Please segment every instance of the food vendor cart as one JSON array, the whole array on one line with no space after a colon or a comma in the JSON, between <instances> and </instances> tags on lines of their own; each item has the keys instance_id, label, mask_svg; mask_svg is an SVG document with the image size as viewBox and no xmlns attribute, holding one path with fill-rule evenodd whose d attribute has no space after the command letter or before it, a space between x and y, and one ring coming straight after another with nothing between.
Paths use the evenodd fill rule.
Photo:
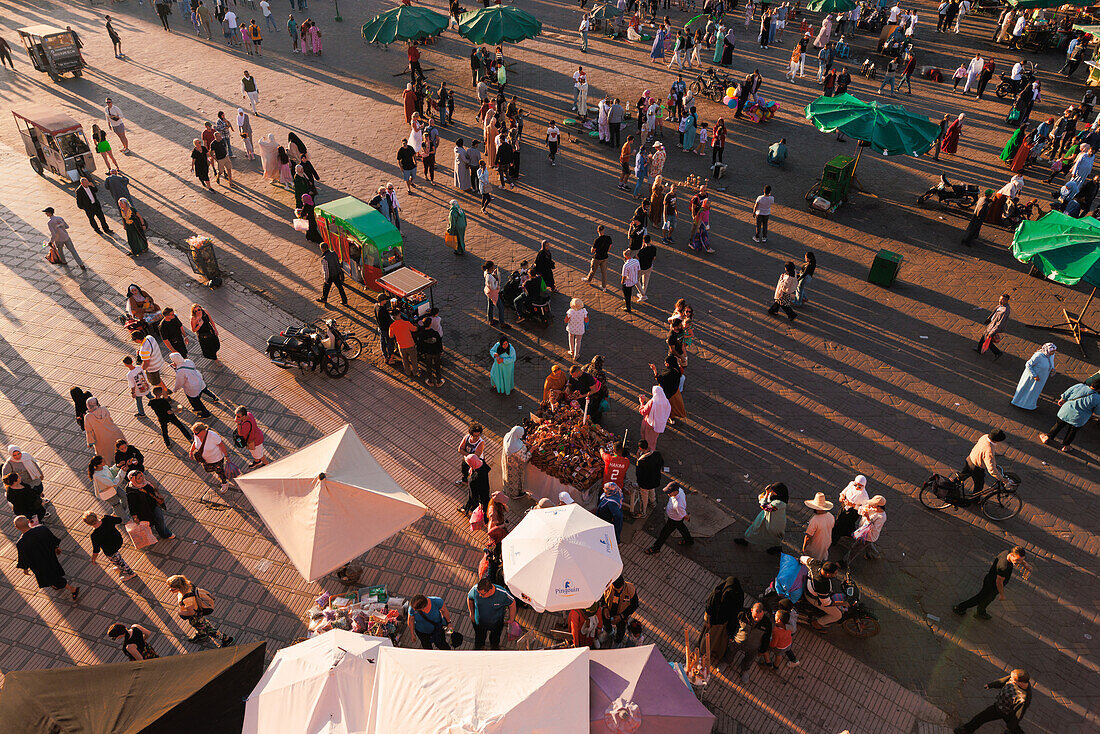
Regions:
<instances>
[{"instance_id":1,"label":"food vendor cart","mask_svg":"<svg viewBox=\"0 0 1100 734\"><path fill-rule=\"evenodd\" d=\"M370 290L381 291L378 279L401 268L403 264L403 249L401 232L380 212L352 195L315 207L318 229L323 239L338 256L351 278L366 285Z\"/></svg>"},{"instance_id":2,"label":"food vendor cart","mask_svg":"<svg viewBox=\"0 0 1100 734\"><path fill-rule=\"evenodd\" d=\"M433 286L437 283L435 279L413 268L404 267L399 268L377 279L378 289L395 297L399 302L399 307L402 312L417 319L421 318L434 308Z\"/></svg>"},{"instance_id":3,"label":"food vendor cart","mask_svg":"<svg viewBox=\"0 0 1100 734\"><path fill-rule=\"evenodd\" d=\"M22 28L17 31L29 55L35 69L47 73L54 82L60 81L62 73L72 72L75 77L80 77L85 64L72 31L47 25L36 25Z\"/></svg>"},{"instance_id":4,"label":"food vendor cart","mask_svg":"<svg viewBox=\"0 0 1100 734\"><path fill-rule=\"evenodd\" d=\"M66 114L42 106L25 108L21 111L12 110L27 153L30 157L30 165L40 175L47 169L59 176L75 183L83 176L95 171L95 159L83 132L81 124Z\"/></svg>"},{"instance_id":5,"label":"food vendor cart","mask_svg":"<svg viewBox=\"0 0 1100 734\"><path fill-rule=\"evenodd\" d=\"M524 422L524 442L531 454L524 473L524 489L536 502L547 497L556 505L561 491L566 491L579 503L590 507L595 505L599 493L590 491L602 483L604 464L599 450L613 451L614 435L584 418L584 405L545 403Z\"/></svg>"}]
</instances>

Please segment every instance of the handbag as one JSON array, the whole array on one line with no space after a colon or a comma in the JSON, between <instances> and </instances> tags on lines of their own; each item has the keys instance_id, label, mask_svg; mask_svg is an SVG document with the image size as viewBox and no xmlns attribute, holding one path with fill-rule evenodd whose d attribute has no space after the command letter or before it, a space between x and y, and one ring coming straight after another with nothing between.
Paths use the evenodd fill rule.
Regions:
<instances>
[{"instance_id":1,"label":"handbag","mask_svg":"<svg viewBox=\"0 0 1100 734\"><path fill-rule=\"evenodd\" d=\"M309 226L308 220L301 218L296 217L293 221L293 228L297 231L303 233L308 232Z\"/></svg>"},{"instance_id":2,"label":"handbag","mask_svg":"<svg viewBox=\"0 0 1100 734\"><path fill-rule=\"evenodd\" d=\"M451 233L445 233L445 243L453 249L457 250L458 243L458 239L456 235Z\"/></svg>"},{"instance_id":3,"label":"handbag","mask_svg":"<svg viewBox=\"0 0 1100 734\"><path fill-rule=\"evenodd\" d=\"M225 475L227 480L231 481L240 476L242 472L236 462L229 458L226 458L224 466Z\"/></svg>"},{"instance_id":4,"label":"handbag","mask_svg":"<svg viewBox=\"0 0 1100 734\"><path fill-rule=\"evenodd\" d=\"M473 532L484 527L484 513L480 504L471 512L469 523L470 522L470 530Z\"/></svg>"},{"instance_id":5,"label":"handbag","mask_svg":"<svg viewBox=\"0 0 1100 734\"><path fill-rule=\"evenodd\" d=\"M45 257L47 261L53 264L60 264L62 261L60 256L59 249L54 243L50 243L48 251Z\"/></svg>"},{"instance_id":6,"label":"handbag","mask_svg":"<svg viewBox=\"0 0 1100 734\"><path fill-rule=\"evenodd\" d=\"M513 620L508 626L508 638L511 640L518 640L523 634L523 629L517 620Z\"/></svg>"},{"instance_id":7,"label":"handbag","mask_svg":"<svg viewBox=\"0 0 1100 734\"><path fill-rule=\"evenodd\" d=\"M151 527L134 520L131 520L124 525L127 532L136 549L142 549L152 545L157 542L153 534Z\"/></svg>"},{"instance_id":8,"label":"handbag","mask_svg":"<svg viewBox=\"0 0 1100 734\"><path fill-rule=\"evenodd\" d=\"M1007 117L1007 121L1009 123L1018 121L1022 115L1018 109L1012 108L1008 113Z\"/></svg>"}]
</instances>

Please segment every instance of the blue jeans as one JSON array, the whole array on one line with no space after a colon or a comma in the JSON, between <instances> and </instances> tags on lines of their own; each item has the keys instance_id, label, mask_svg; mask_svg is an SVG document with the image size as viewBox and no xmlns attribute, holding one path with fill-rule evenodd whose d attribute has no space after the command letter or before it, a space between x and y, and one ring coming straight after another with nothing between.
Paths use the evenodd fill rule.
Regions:
<instances>
[{"instance_id":1,"label":"blue jeans","mask_svg":"<svg viewBox=\"0 0 1100 734\"><path fill-rule=\"evenodd\" d=\"M172 534L167 525L164 509L157 504L153 509L154 518L152 526L160 538L169 538Z\"/></svg>"},{"instance_id":2,"label":"blue jeans","mask_svg":"<svg viewBox=\"0 0 1100 734\"><path fill-rule=\"evenodd\" d=\"M879 87L878 92L881 93L886 86L889 85L891 90L891 93L895 93L897 90L897 80L896 76L894 77L885 77Z\"/></svg>"},{"instance_id":3,"label":"blue jeans","mask_svg":"<svg viewBox=\"0 0 1100 734\"><path fill-rule=\"evenodd\" d=\"M807 295L809 287L813 279L813 276L804 276L798 280L797 286L794 296L794 305L801 306L808 300Z\"/></svg>"},{"instance_id":4,"label":"blue jeans","mask_svg":"<svg viewBox=\"0 0 1100 734\"><path fill-rule=\"evenodd\" d=\"M638 196L642 188L646 182L646 177L643 176L638 178L635 186L632 193L636 197Z\"/></svg>"},{"instance_id":5,"label":"blue jeans","mask_svg":"<svg viewBox=\"0 0 1100 734\"><path fill-rule=\"evenodd\" d=\"M279 29L273 18L273 14L264 16L266 24L271 27L273 31L278 32Z\"/></svg>"},{"instance_id":6,"label":"blue jeans","mask_svg":"<svg viewBox=\"0 0 1100 734\"><path fill-rule=\"evenodd\" d=\"M494 309L495 307L499 309L499 304L491 298L487 297L487 320L490 322L494 321Z\"/></svg>"},{"instance_id":7,"label":"blue jeans","mask_svg":"<svg viewBox=\"0 0 1100 734\"><path fill-rule=\"evenodd\" d=\"M586 52L588 45L588 33L586 30L582 30L581 33L582 42L581 45L581 50Z\"/></svg>"},{"instance_id":8,"label":"blue jeans","mask_svg":"<svg viewBox=\"0 0 1100 734\"><path fill-rule=\"evenodd\" d=\"M137 413L143 416L146 414L144 413L143 398L140 396L135 396L137 407Z\"/></svg>"}]
</instances>

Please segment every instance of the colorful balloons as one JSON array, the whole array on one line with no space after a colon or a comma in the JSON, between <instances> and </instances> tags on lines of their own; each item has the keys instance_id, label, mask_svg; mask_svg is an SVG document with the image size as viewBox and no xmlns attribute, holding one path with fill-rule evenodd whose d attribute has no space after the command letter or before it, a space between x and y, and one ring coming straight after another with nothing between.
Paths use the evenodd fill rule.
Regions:
<instances>
[{"instance_id":1,"label":"colorful balloons","mask_svg":"<svg viewBox=\"0 0 1100 734\"><path fill-rule=\"evenodd\" d=\"M731 101L731 97L729 95L725 95L722 100L722 104L727 104Z\"/></svg>"},{"instance_id":2,"label":"colorful balloons","mask_svg":"<svg viewBox=\"0 0 1100 734\"><path fill-rule=\"evenodd\" d=\"M730 99L726 104L729 108L734 109L736 109L738 100L736 99Z\"/></svg>"},{"instance_id":3,"label":"colorful balloons","mask_svg":"<svg viewBox=\"0 0 1100 734\"><path fill-rule=\"evenodd\" d=\"M737 93L736 87L732 87L727 88L726 93L726 97L736 97Z\"/></svg>"}]
</instances>

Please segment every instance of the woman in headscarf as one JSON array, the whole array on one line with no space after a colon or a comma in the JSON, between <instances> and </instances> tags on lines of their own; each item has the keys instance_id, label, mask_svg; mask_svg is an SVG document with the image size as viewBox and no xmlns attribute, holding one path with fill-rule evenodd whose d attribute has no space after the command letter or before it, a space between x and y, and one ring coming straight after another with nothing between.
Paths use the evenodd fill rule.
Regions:
<instances>
[{"instance_id":1,"label":"woman in headscarf","mask_svg":"<svg viewBox=\"0 0 1100 734\"><path fill-rule=\"evenodd\" d=\"M696 107L692 106L682 122L684 128L683 151L688 152L694 148L696 141L698 118Z\"/></svg>"},{"instance_id":2,"label":"woman in headscarf","mask_svg":"<svg viewBox=\"0 0 1100 734\"><path fill-rule=\"evenodd\" d=\"M456 142L454 150L454 186L461 191L470 192L472 189L469 167L469 159L463 138L459 138Z\"/></svg>"},{"instance_id":3,"label":"woman in headscarf","mask_svg":"<svg viewBox=\"0 0 1100 734\"><path fill-rule=\"evenodd\" d=\"M84 430L84 417L88 411L87 404L87 400L92 397L91 393L77 386L73 386L70 391L70 396L73 401L75 409L76 422L82 431Z\"/></svg>"},{"instance_id":4,"label":"woman in headscarf","mask_svg":"<svg viewBox=\"0 0 1100 734\"><path fill-rule=\"evenodd\" d=\"M664 370L658 372L655 366L652 366L655 381L663 390L671 405L671 411L668 425L674 425L676 419L686 419L687 415L680 389L681 380L683 373L676 355L670 354L666 357Z\"/></svg>"},{"instance_id":5,"label":"woman in headscarf","mask_svg":"<svg viewBox=\"0 0 1100 734\"><path fill-rule=\"evenodd\" d=\"M641 439L646 440L650 449L655 450L659 436L666 430L668 418L671 414L671 405L660 385L653 385L651 398L647 401L644 395L639 397L639 411L643 417L641 428Z\"/></svg>"},{"instance_id":6,"label":"woman in headscarf","mask_svg":"<svg viewBox=\"0 0 1100 734\"><path fill-rule=\"evenodd\" d=\"M885 505L887 500L881 495L876 495L859 509L860 523L853 534L854 542L843 562L844 567L851 568L853 560L868 550L879 538L886 519ZM871 558L870 553L866 557Z\"/></svg>"},{"instance_id":7,"label":"woman in headscarf","mask_svg":"<svg viewBox=\"0 0 1100 734\"><path fill-rule=\"evenodd\" d=\"M867 478L863 475L857 475L839 495L840 510L832 529L832 543L836 544L842 537L850 537L860 522L859 508L870 500L866 490Z\"/></svg>"},{"instance_id":8,"label":"woman in headscarf","mask_svg":"<svg viewBox=\"0 0 1100 734\"><path fill-rule=\"evenodd\" d=\"M1052 343L1046 343L1040 349L1036 351L1026 363L1014 395L1011 401L1012 405L1025 410L1035 410L1043 389L1049 377L1055 371L1055 354L1057 347Z\"/></svg>"},{"instance_id":9,"label":"woman in headscarf","mask_svg":"<svg viewBox=\"0 0 1100 734\"><path fill-rule=\"evenodd\" d=\"M499 128L497 120L494 115L486 115L486 118L483 130L486 148L485 151L486 161L486 165L490 170L496 167L497 138L499 134Z\"/></svg>"},{"instance_id":10,"label":"woman in headscarf","mask_svg":"<svg viewBox=\"0 0 1100 734\"><path fill-rule=\"evenodd\" d=\"M307 241L319 244L324 240L318 229L313 198L309 193L302 195L302 204L299 211L302 219L306 220L308 225L305 235Z\"/></svg>"},{"instance_id":11,"label":"woman in headscarf","mask_svg":"<svg viewBox=\"0 0 1100 734\"><path fill-rule=\"evenodd\" d=\"M1015 130L1006 143L999 157L1003 161L1007 164L1012 165L1021 145L1029 138L1028 127L1028 123L1024 122Z\"/></svg>"},{"instance_id":12,"label":"woman in headscarf","mask_svg":"<svg viewBox=\"0 0 1100 734\"><path fill-rule=\"evenodd\" d=\"M321 39L322 35L316 23L310 23L308 34L308 41L309 39L311 53L315 55L322 55L323 48Z\"/></svg>"},{"instance_id":13,"label":"woman in headscarf","mask_svg":"<svg viewBox=\"0 0 1100 734\"><path fill-rule=\"evenodd\" d=\"M943 138L941 145L941 152L954 155L956 153L961 134L965 113L960 113L956 119L949 124Z\"/></svg>"},{"instance_id":14,"label":"woman in headscarf","mask_svg":"<svg viewBox=\"0 0 1100 734\"><path fill-rule=\"evenodd\" d=\"M550 374L545 378L542 397L542 403L546 403L552 400L557 400L560 393L565 387L568 381L569 374L558 365L554 364L551 368Z\"/></svg>"},{"instance_id":15,"label":"woman in headscarf","mask_svg":"<svg viewBox=\"0 0 1100 734\"><path fill-rule=\"evenodd\" d=\"M760 510L753 522L745 532L743 538L734 539L738 545L752 544L765 547L769 554L780 555L786 523L786 509L788 501L788 490L784 483L778 482L767 485L758 497Z\"/></svg>"},{"instance_id":16,"label":"woman in headscarf","mask_svg":"<svg viewBox=\"0 0 1100 734\"><path fill-rule=\"evenodd\" d=\"M724 657L728 646L729 626L737 624L737 615L744 609L745 594L737 577L729 576L717 585L711 592L707 599L704 612L703 632L709 637L710 661L713 666L717 666Z\"/></svg>"},{"instance_id":17,"label":"woman in headscarf","mask_svg":"<svg viewBox=\"0 0 1100 734\"><path fill-rule=\"evenodd\" d=\"M293 188L295 196L296 208L302 207L302 196L308 194L314 193L312 189L312 183L305 173L303 166L299 164L294 167Z\"/></svg>"},{"instance_id":18,"label":"woman in headscarf","mask_svg":"<svg viewBox=\"0 0 1100 734\"><path fill-rule=\"evenodd\" d=\"M200 348L204 357L213 361L218 362L217 353L220 348L220 340L217 327L207 312L198 304L192 304L190 325L192 330L197 336Z\"/></svg>"},{"instance_id":19,"label":"woman in headscarf","mask_svg":"<svg viewBox=\"0 0 1100 734\"><path fill-rule=\"evenodd\" d=\"M720 22L717 27L715 38L715 44L712 59L712 64L719 64L722 60L726 30L725 26Z\"/></svg>"},{"instance_id":20,"label":"woman in headscarf","mask_svg":"<svg viewBox=\"0 0 1100 734\"><path fill-rule=\"evenodd\" d=\"M240 106L237 110L237 131L241 138L246 155L246 159L251 161L255 158L252 129L249 116Z\"/></svg>"},{"instance_id":21,"label":"woman in headscarf","mask_svg":"<svg viewBox=\"0 0 1100 734\"><path fill-rule=\"evenodd\" d=\"M494 390L503 395L510 395L514 387L514 376L516 352L506 337L502 337L491 349L490 354L492 361L490 372L490 380Z\"/></svg>"},{"instance_id":22,"label":"woman in headscarf","mask_svg":"<svg viewBox=\"0 0 1100 734\"><path fill-rule=\"evenodd\" d=\"M93 397L87 400L88 413L84 417L86 440L87 446L93 450L93 454L97 454L101 456L113 456L117 440L125 438L121 431L115 424L108 410L104 407L99 405L97 399Z\"/></svg>"},{"instance_id":23,"label":"woman in headscarf","mask_svg":"<svg viewBox=\"0 0 1100 734\"><path fill-rule=\"evenodd\" d=\"M31 490L41 495L44 475L40 467L31 455L22 451L18 445L8 445L8 459L4 462L0 476L5 477L13 473L18 474L22 483Z\"/></svg>"},{"instance_id":24,"label":"woman in headscarf","mask_svg":"<svg viewBox=\"0 0 1100 734\"><path fill-rule=\"evenodd\" d=\"M159 309L148 294L135 284L131 284L128 288L127 295L127 311L132 318L139 321L149 315L156 313Z\"/></svg>"},{"instance_id":25,"label":"woman in headscarf","mask_svg":"<svg viewBox=\"0 0 1100 734\"><path fill-rule=\"evenodd\" d=\"M820 29L814 41L814 47L819 49L823 48L829 43L833 27L833 15L827 14L822 20Z\"/></svg>"},{"instance_id":26,"label":"woman in headscarf","mask_svg":"<svg viewBox=\"0 0 1100 734\"><path fill-rule=\"evenodd\" d=\"M662 62L665 56L665 45L668 32L662 23L655 34L651 49L651 61Z\"/></svg>"},{"instance_id":27,"label":"woman in headscarf","mask_svg":"<svg viewBox=\"0 0 1100 734\"><path fill-rule=\"evenodd\" d=\"M526 464L530 457L530 453L523 440L525 429L521 426L515 426L506 435L503 442L501 459L502 475L502 490L507 496L515 498L523 495L523 481Z\"/></svg>"},{"instance_id":28,"label":"woman in headscarf","mask_svg":"<svg viewBox=\"0 0 1100 734\"><path fill-rule=\"evenodd\" d=\"M291 160L287 151L283 146L279 146L276 152L276 161L278 168L278 183L288 189L291 187L293 180L291 164Z\"/></svg>"},{"instance_id":29,"label":"woman in headscarf","mask_svg":"<svg viewBox=\"0 0 1100 734\"><path fill-rule=\"evenodd\" d=\"M120 483L117 471L114 467L108 465L102 456L95 455L89 463L87 472L92 484L92 494L99 500L104 502L109 512L112 508L118 512L121 518L123 507L123 498L119 491Z\"/></svg>"},{"instance_id":30,"label":"woman in headscarf","mask_svg":"<svg viewBox=\"0 0 1100 734\"><path fill-rule=\"evenodd\" d=\"M424 144L423 131L423 123L419 114L415 112L410 121L410 132L407 139L408 144L412 147L417 154L421 153Z\"/></svg>"},{"instance_id":31,"label":"woman in headscarf","mask_svg":"<svg viewBox=\"0 0 1100 734\"><path fill-rule=\"evenodd\" d=\"M148 240L146 235L147 223L140 214L131 205L128 199L124 197L117 200L131 256L136 257L148 250Z\"/></svg>"},{"instance_id":32,"label":"woman in headscarf","mask_svg":"<svg viewBox=\"0 0 1100 734\"><path fill-rule=\"evenodd\" d=\"M735 36L733 27L731 25L727 30L723 40L721 62L721 67L729 67L732 63L732 58L735 48Z\"/></svg>"},{"instance_id":33,"label":"woman in headscarf","mask_svg":"<svg viewBox=\"0 0 1100 734\"><path fill-rule=\"evenodd\" d=\"M1035 90L1033 85L1025 85L1023 89L1017 94L1010 109L1018 112L1017 122L1021 125L1025 124L1028 120L1034 105Z\"/></svg>"},{"instance_id":34,"label":"woman in headscarf","mask_svg":"<svg viewBox=\"0 0 1100 734\"><path fill-rule=\"evenodd\" d=\"M279 179L279 166L278 151L279 147L275 141L273 132L268 134L257 139L260 150L260 155L263 168L263 178L271 181L274 185Z\"/></svg>"},{"instance_id":35,"label":"woman in headscarf","mask_svg":"<svg viewBox=\"0 0 1100 734\"><path fill-rule=\"evenodd\" d=\"M656 175L653 180L649 201L649 210L648 215L653 229L656 230L663 226L664 216L664 198L666 191L664 186L662 176ZM663 147L658 149L663 152Z\"/></svg>"}]
</instances>

